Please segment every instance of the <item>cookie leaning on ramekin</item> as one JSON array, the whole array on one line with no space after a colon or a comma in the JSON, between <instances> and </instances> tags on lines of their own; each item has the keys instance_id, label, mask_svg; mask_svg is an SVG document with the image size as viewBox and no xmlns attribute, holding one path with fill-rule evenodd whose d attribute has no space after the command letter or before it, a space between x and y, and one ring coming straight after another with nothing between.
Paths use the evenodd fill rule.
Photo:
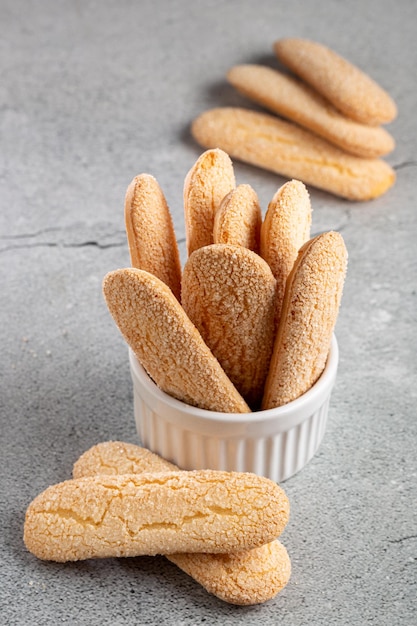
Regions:
<instances>
[{"instance_id":1,"label":"cookie leaning on ramekin","mask_svg":"<svg viewBox=\"0 0 417 626\"><path fill-rule=\"evenodd\" d=\"M275 332L276 290L276 281L268 264L258 255L245 247L228 244L214 244L197 249L188 259L184 267L182 285L182 303L185 311L200 332L204 340L218 360L230 379L252 409L259 408L272 350Z\"/></svg>"},{"instance_id":2,"label":"cookie leaning on ramekin","mask_svg":"<svg viewBox=\"0 0 417 626\"><path fill-rule=\"evenodd\" d=\"M213 243L213 230L215 214L223 199L235 186L235 177L232 162L229 156L222 150L216 148L207 150L199 157L186 176L183 191L187 250L189 255L195 250L203 246Z\"/></svg>"},{"instance_id":3,"label":"cookie leaning on ramekin","mask_svg":"<svg viewBox=\"0 0 417 626\"><path fill-rule=\"evenodd\" d=\"M158 183L154 177L148 174L140 174L133 179L127 190L125 200L125 223L132 267L150 272L156 276L170 287L175 296L180 300L181 278L181 269L179 252L171 215L164 195Z\"/></svg>"},{"instance_id":4,"label":"cookie leaning on ramekin","mask_svg":"<svg viewBox=\"0 0 417 626\"><path fill-rule=\"evenodd\" d=\"M103 292L109 311L123 336L148 374L164 392L188 404L213 411L237 413L246 413L251 411L203 340L198 330L187 316L184 310L169 288L158 278L147 272L133 268L126 268L108 272L103 281Z\"/></svg>"},{"instance_id":5,"label":"cookie leaning on ramekin","mask_svg":"<svg viewBox=\"0 0 417 626\"><path fill-rule=\"evenodd\" d=\"M276 318L279 322L287 278L297 257L299 249L310 238L311 216L312 212L309 194L305 186L301 181L291 180L282 185L274 195L268 206L261 228L261 238L260 253L263 259L268 263L277 282Z\"/></svg>"},{"instance_id":6,"label":"cookie leaning on ramekin","mask_svg":"<svg viewBox=\"0 0 417 626\"><path fill-rule=\"evenodd\" d=\"M268 409L281 406L299 397L311 388L318 379L324 369L329 351L331 339L337 319L341 300L347 265L347 251L342 237L339 233L331 231L317 236L310 240L301 248L292 270L288 278L278 331L276 336L261 408Z\"/></svg>"},{"instance_id":7,"label":"cookie leaning on ramekin","mask_svg":"<svg viewBox=\"0 0 417 626\"><path fill-rule=\"evenodd\" d=\"M262 215L258 197L256 193L250 185L246 184L240 184L225 196L215 214L213 233L213 239L214 243L220 243L238 245L248 248L254 252L259 253L260 240L260 232L262 220Z\"/></svg>"}]
</instances>

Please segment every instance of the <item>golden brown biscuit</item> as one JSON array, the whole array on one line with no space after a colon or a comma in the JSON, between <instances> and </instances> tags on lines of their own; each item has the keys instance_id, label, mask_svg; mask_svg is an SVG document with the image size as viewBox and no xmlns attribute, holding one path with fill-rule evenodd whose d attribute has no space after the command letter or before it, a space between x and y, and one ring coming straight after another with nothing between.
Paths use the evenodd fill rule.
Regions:
<instances>
[{"instance_id":1,"label":"golden brown biscuit","mask_svg":"<svg viewBox=\"0 0 417 626\"><path fill-rule=\"evenodd\" d=\"M274 43L274 50L279 60L318 91L338 109L351 118L364 124L374 125L383 124L391 121L397 116L397 108L390 95L365 73L332 50L321 44L306 39L296 38L285 38Z\"/></svg>"},{"instance_id":2,"label":"golden brown biscuit","mask_svg":"<svg viewBox=\"0 0 417 626\"><path fill-rule=\"evenodd\" d=\"M210 348L237 389L253 409L259 405L272 351L275 329L276 281L267 263L258 255L244 247L227 244L213 244L196 250L188 259L184 267L182 286L182 303L187 314L199 330L205 342Z\"/></svg>"},{"instance_id":3,"label":"golden brown biscuit","mask_svg":"<svg viewBox=\"0 0 417 626\"><path fill-rule=\"evenodd\" d=\"M198 582L209 592L227 602L238 605L252 605L262 603L276 596L287 584L291 575L291 562L285 547L277 539L264 545L249 551L229 554L194 554L187 553L168 556L168 559L174 563Z\"/></svg>"},{"instance_id":4,"label":"golden brown biscuit","mask_svg":"<svg viewBox=\"0 0 417 626\"><path fill-rule=\"evenodd\" d=\"M233 107L226 107L209 110L199 116L192 124L192 133L197 142L206 147L220 147L234 158L277 173L287 178L293 178L351 200L361 201L373 199L385 193L395 182L395 173L387 163L379 159L364 159L350 155L310 132L295 125L270 115Z\"/></svg>"},{"instance_id":5,"label":"golden brown biscuit","mask_svg":"<svg viewBox=\"0 0 417 626\"><path fill-rule=\"evenodd\" d=\"M307 242L301 249L288 279L278 332L276 338L262 404L263 410L283 405L297 398L307 391L317 380L325 367L333 331L336 323L341 299L347 264L347 252L342 236L338 233L331 231L320 235Z\"/></svg>"},{"instance_id":6,"label":"golden brown biscuit","mask_svg":"<svg viewBox=\"0 0 417 626\"><path fill-rule=\"evenodd\" d=\"M112 475L131 474L151 472L165 472L169 470L177 470L180 468L147 449L134 444L127 443L119 441L109 441L100 443L85 451L74 464L72 474L75 479L98 475Z\"/></svg>"},{"instance_id":7,"label":"golden brown biscuit","mask_svg":"<svg viewBox=\"0 0 417 626\"><path fill-rule=\"evenodd\" d=\"M201 155L186 176L184 184L184 207L187 245L188 254L203 246L213 243L213 234L214 216L224 196L235 187L235 177L232 163L229 156L220 149L209 149Z\"/></svg>"},{"instance_id":8,"label":"golden brown biscuit","mask_svg":"<svg viewBox=\"0 0 417 626\"><path fill-rule=\"evenodd\" d=\"M110 476L98 476L69 480L48 488L34 499L27 509L24 530L24 540L28 550L41 559L63 562L95 558L200 552L222 553L252 549L271 541L280 535L288 520L289 506L285 492L274 481L248 473L226 472L208 470L182 472L178 471Z\"/></svg>"},{"instance_id":9,"label":"golden brown biscuit","mask_svg":"<svg viewBox=\"0 0 417 626\"><path fill-rule=\"evenodd\" d=\"M170 395L191 405L214 411L237 413L250 412L249 408L203 340L200 334L188 317L170 289L156 277L142 270L127 268L111 272L106 275L103 282L103 292L109 310L121 333L149 375L161 389Z\"/></svg>"},{"instance_id":10,"label":"golden brown biscuit","mask_svg":"<svg viewBox=\"0 0 417 626\"><path fill-rule=\"evenodd\" d=\"M279 320L287 278L297 257L299 249L310 237L311 215L312 211L309 194L303 183L292 179L280 187L269 204L261 229L261 245L260 252L263 259L268 263L277 282L277 296L276 315Z\"/></svg>"},{"instance_id":11,"label":"golden brown biscuit","mask_svg":"<svg viewBox=\"0 0 417 626\"><path fill-rule=\"evenodd\" d=\"M262 65L240 65L232 68L227 75L229 81L238 91L271 111L305 127L346 151L357 156L368 158L373 158L385 155L392 151L395 146L394 138L383 128L359 123L343 115L326 100L312 89L301 82L277 70Z\"/></svg>"},{"instance_id":12,"label":"golden brown biscuit","mask_svg":"<svg viewBox=\"0 0 417 626\"><path fill-rule=\"evenodd\" d=\"M154 177L148 174L141 174L133 179L127 190L125 200L125 222L132 267L148 271L156 276L170 287L176 297L180 300L181 270L179 252L171 216L165 197L158 183Z\"/></svg>"},{"instance_id":13,"label":"golden brown biscuit","mask_svg":"<svg viewBox=\"0 0 417 626\"><path fill-rule=\"evenodd\" d=\"M287 551L277 539L260 547L247 551L229 554L215 554L189 553L170 555L166 557L202 585L207 591L227 602L240 605L251 605L267 601L279 593L289 581L291 573L291 563ZM74 465L73 477L78 478L103 474L139 473L149 471L165 471L179 468L146 449L136 445L119 442L103 442L87 450Z\"/></svg>"},{"instance_id":14,"label":"golden brown biscuit","mask_svg":"<svg viewBox=\"0 0 417 626\"><path fill-rule=\"evenodd\" d=\"M240 245L253 251L259 254L259 248L260 232L262 217L258 196L251 186L247 184L240 184L225 196L215 214L213 233L213 239L214 243L223 243L227 244Z\"/></svg>"}]
</instances>

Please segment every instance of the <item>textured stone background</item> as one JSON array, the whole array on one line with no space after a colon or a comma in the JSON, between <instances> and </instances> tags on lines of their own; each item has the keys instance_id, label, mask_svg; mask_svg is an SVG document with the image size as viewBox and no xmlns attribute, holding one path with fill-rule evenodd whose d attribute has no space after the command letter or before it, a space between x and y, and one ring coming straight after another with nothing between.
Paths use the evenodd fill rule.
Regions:
<instances>
[{"instance_id":1,"label":"textured stone background","mask_svg":"<svg viewBox=\"0 0 417 626\"><path fill-rule=\"evenodd\" d=\"M87 625L162 624L191 626L199 624L328 625L410 625L416 621L415 603L417 530L416 519L416 234L416 25L417 9L414 0L281 1L273 0L152 2L148 1L0 0L0 312L1 346L0 374L1 466L0 511L0 622L10 625L56 624ZM32 498L50 484L69 478L74 460L91 445L111 438L137 442L126 348L108 313L100 291L105 272L129 264L122 212L125 189L135 174L148 171L158 179L170 204L183 255L182 187L185 174L201 152L189 136L189 122L204 109L223 104L246 104L225 82L225 73L232 65L247 62L273 62L271 43L282 36L303 36L325 43L367 71L391 93L399 107L399 117L389 128L398 144L388 159L397 172L397 184L388 194L370 203L350 203L310 188L313 209L313 232L337 228L344 236L351 258L337 330L340 364L326 434L318 454L302 472L284 484L292 504L292 518L282 537L294 564L289 586L272 602L248 609L228 606L207 593L163 557L100 561L63 565L39 562L23 546L22 531L25 510ZM237 182L248 182L257 190L264 209L283 178L236 163Z\"/></svg>"}]
</instances>

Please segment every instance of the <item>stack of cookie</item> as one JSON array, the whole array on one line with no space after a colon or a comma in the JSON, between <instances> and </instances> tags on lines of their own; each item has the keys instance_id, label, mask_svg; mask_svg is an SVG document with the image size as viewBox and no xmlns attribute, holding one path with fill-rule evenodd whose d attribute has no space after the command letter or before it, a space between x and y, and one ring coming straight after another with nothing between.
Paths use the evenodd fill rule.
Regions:
<instances>
[{"instance_id":1,"label":"stack of cookie","mask_svg":"<svg viewBox=\"0 0 417 626\"><path fill-rule=\"evenodd\" d=\"M126 226L132 267L110 272L103 281L103 291L110 312L123 336L148 374L163 391L190 405L223 413L244 413L281 406L302 395L315 383L324 369L340 304L347 263L347 253L341 234L329 231L310 239L311 211L310 197L304 184L296 180L287 181L274 195L263 218L257 195L249 185L236 185L232 161L221 149L209 149L199 157L184 180L184 203L188 256L182 271L172 220L166 200L156 180L146 173L135 177L127 191L125 205Z\"/></svg>"},{"instance_id":2,"label":"stack of cookie","mask_svg":"<svg viewBox=\"0 0 417 626\"><path fill-rule=\"evenodd\" d=\"M220 147L233 157L291 178L297 178L306 183L350 200L363 201L375 198L386 192L395 182L395 172L382 158L395 148L394 138L381 126L394 119L398 111L390 95L366 74L325 46L305 39L287 38L274 43L274 50L279 60L292 74L260 65L239 65L228 71L228 80L240 93L269 110L273 115L235 107L218 108L205 112L194 121L191 131L198 143L206 148Z\"/></svg>"},{"instance_id":3,"label":"stack of cookie","mask_svg":"<svg viewBox=\"0 0 417 626\"><path fill-rule=\"evenodd\" d=\"M289 515L289 501L283 489L268 479L247 473L206 471L184 472L144 448L120 442L106 442L97 445L83 454L74 465L72 479L49 487L35 498L27 510L23 538L28 549L39 559L63 562L89 559L163 554L211 593L229 603L240 605L258 604L272 598L286 586L291 574L291 563L286 549L277 539L287 524Z\"/></svg>"}]
</instances>

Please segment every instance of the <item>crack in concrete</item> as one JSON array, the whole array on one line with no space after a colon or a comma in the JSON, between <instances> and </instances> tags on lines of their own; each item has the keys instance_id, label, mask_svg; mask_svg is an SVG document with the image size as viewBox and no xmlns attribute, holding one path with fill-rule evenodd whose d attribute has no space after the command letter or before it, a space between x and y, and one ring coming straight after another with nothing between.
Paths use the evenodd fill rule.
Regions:
<instances>
[{"instance_id":1,"label":"crack in concrete","mask_svg":"<svg viewBox=\"0 0 417 626\"><path fill-rule=\"evenodd\" d=\"M413 160L408 160L410 161L405 161L398 164L392 166L395 171L409 167L413 167L417 166L417 161Z\"/></svg>"},{"instance_id":2,"label":"crack in concrete","mask_svg":"<svg viewBox=\"0 0 417 626\"><path fill-rule=\"evenodd\" d=\"M113 230L107 229L106 225L97 225L90 228L82 224L75 224L66 228L56 227L48 227L37 231L17 234L8 234L0 236L0 240L3 244L0 248L0 252L6 252L19 249L42 248L42 247L49 248L57 247L66 248L80 248L89 246L104 250L109 248L120 247L126 245L125 232L121 230ZM95 236L99 230L99 236L89 237L89 232L94 231Z\"/></svg>"},{"instance_id":3,"label":"crack in concrete","mask_svg":"<svg viewBox=\"0 0 417 626\"><path fill-rule=\"evenodd\" d=\"M87 242L75 243L70 243L48 242L14 245L5 247L0 249L0 253L20 249L26 249L47 247L76 248L80 248L90 246L96 247L100 249L105 249L124 246L126 244L123 242L104 244L102 244L97 241L85 241Z\"/></svg>"},{"instance_id":4,"label":"crack in concrete","mask_svg":"<svg viewBox=\"0 0 417 626\"><path fill-rule=\"evenodd\" d=\"M408 535L410 536L399 537L401 538L389 540L389 543L401 543L408 540L417 539L417 535Z\"/></svg>"},{"instance_id":5,"label":"crack in concrete","mask_svg":"<svg viewBox=\"0 0 417 626\"><path fill-rule=\"evenodd\" d=\"M31 233L13 234L0 236L0 242L4 242L4 246L0 246L0 253L21 249L62 247L60 248L72 248L95 247L101 250L126 246L125 231L116 231L106 235L105 232L101 238L82 239L79 241L65 241L64 236L71 230L76 230L72 227L67 228L69 229L50 227ZM177 239L178 246L185 242L185 237ZM49 239L42 241L38 240L47 234ZM56 237L50 237L51 233L56 233ZM106 243L102 239L111 239ZM27 241L31 239L36 241ZM63 235L62 240L60 235Z\"/></svg>"},{"instance_id":6,"label":"crack in concrete","mask_svg":"<svg viewBox=\"0 0 417 626\"><path fill-rule=\"evenodd\" d=\"M15 235L17 234L4 235L0 236L0 240L11 240L18 239L35 238L43 235L47 233L56 232L62 232L63 230L62 228L54 227L50 227L48 228L42 229L33 233L26 233Z\"/></svg>"}]
</instances>

